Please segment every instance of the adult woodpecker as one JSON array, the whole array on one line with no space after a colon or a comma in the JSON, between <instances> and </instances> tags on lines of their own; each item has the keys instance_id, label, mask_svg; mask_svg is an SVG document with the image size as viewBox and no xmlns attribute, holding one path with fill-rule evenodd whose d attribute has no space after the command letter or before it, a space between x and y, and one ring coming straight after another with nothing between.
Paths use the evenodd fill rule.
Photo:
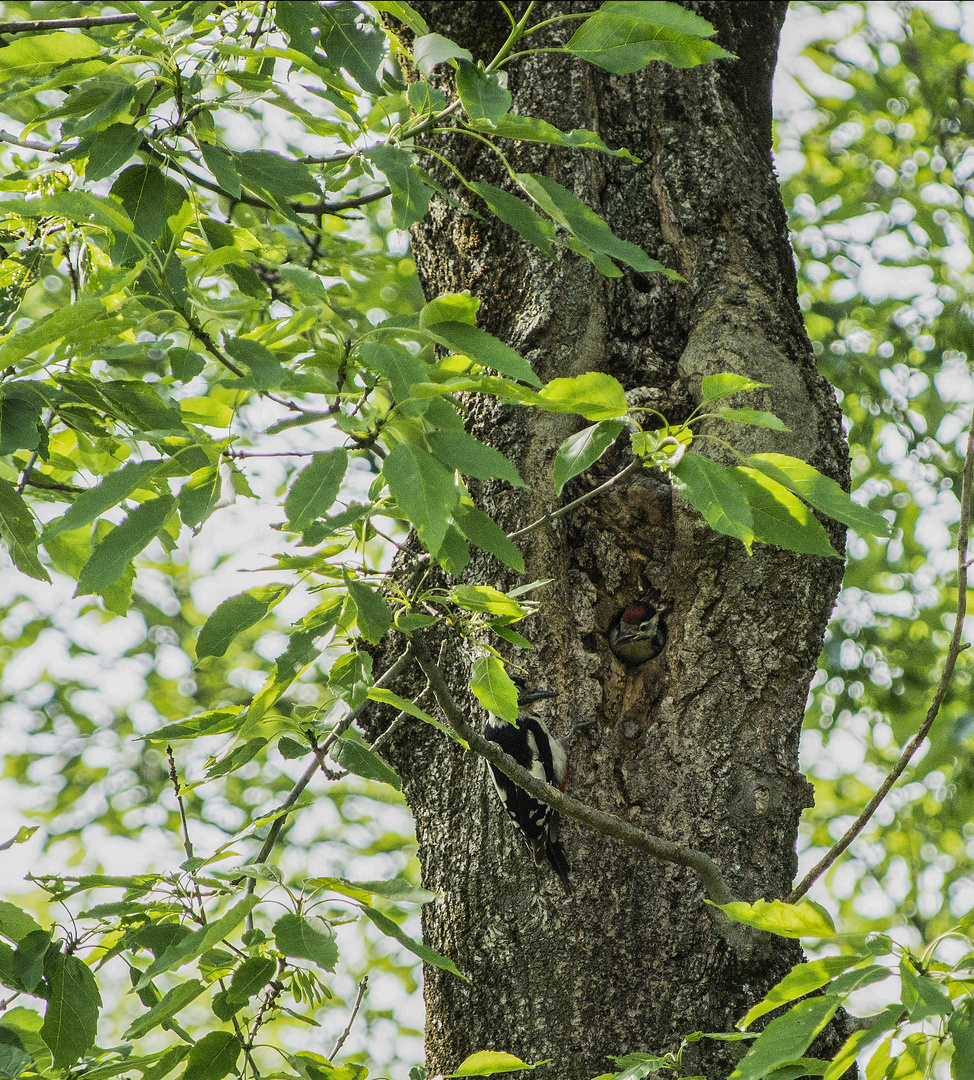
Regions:
<instances>
[{"instance_id":1,"label":"adult woodpecker","mask_svg":"<svg viewBox=\"0 0 974 1080\"><path fill-rule=\"evenodd\" d=\"M563 742L551 735L543 720L533 715L532 709L536 701L556 696L552 691L540 689L529 690L522 678L514 677L518 692L518 722L516 726L491 716L484 728L484 737L493 742L533 775L559 788L563 788L567 770L567 755ZM553 834L559 817L550 806L536 799L488 762L493 782L503 806L521 834L536 865L542 869L546 861L558 876L567 893L573 892L568 877L569 866L563 847Z\"/></svg>"},{"instance_id":2,"label":"adult woodpecker","mask_svg":"<svg viewBox=\"0 0 974 1080\"><path fill-rule=\"evenodd\" d=\"M661 612L648 599L630 603L611 625L608 632L609 643L615 655L623 662L630 665L640 665L657 656L665 646L667 631Z\"/></svg>"}]
</instances>

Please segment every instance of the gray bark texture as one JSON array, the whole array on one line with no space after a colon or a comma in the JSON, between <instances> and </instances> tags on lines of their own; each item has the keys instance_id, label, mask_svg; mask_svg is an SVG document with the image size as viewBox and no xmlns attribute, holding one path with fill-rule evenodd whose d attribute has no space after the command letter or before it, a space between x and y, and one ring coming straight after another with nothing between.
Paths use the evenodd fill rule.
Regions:
<instances>
[{"instance_id":1,"label":"gray bark texture","mask_svg":"<svg viewBox=\"0 0 974 1080\"><path fill-rule=\"evenodd\" d=\"M682 421L698 402L702 376L734 371L770 385L735 404L776 412L791 433L713 423L706 430L745 452L772 451L799 456L847 486L847 456L835 397L816 369L797 303L795 270L771 154L771 82L785 3L685 3L716 25L716 41L740 57L682 71L656 62L633 76L617 77L563 55L545 52L509 64L515 112L541 117L565 131L584 126L643 159L641 166L592 152L504 142L517 170L539 172L566 186L603 216L615 232L682 274L684 282L630 272L610 280L574 254L549 263L429 159L434 176L484 219L459 212L439 198L411 240L426 294L469 290L482 301L481 326L522 352L543 380L599 370L617 377L635 402ZM572 747L568 793L666 839L709 853L741 900L782 898L794 881L796 827L812 791L798 769L798 741L809 683L841 577L842 563L757 545L750 558L740 543L714 533L660 474L644 471L520 542L529 571L522 580L485 554L471 562L464 579L505 589L544 578L538 613L517 628L534 642L534 652L509 653L535 683L559 692L541 711L557 734L594 719ZM425 886L440 895L425 911L426 942L452 959L471 981L426 968L427 1064L432 1072L452 1072L469 1053L490 1048L553 1063L537 1075L579 1080L614 1070L608 1055L673 1051L688 1032L726 1032L802 954L794 942L756 938L744 949L727 944L696 875L564 821L562 831L575 892L567 897L553 875L536 870L495 799L483 762L425 728L408 730L390 751L416 819ZM558 444L589 422L479 398L468 402L468 429L515 460L529 488L484 483L471 489L479 503L509 530L523 526L604 481L630 461L625 439L556 499L550 473ZM627 601L648 596L667 607L668 641L662 655L639 667L625 668L609 651L605 631ZM511 25L498 3L418 2L430 27L488 61ZM475 140L440 135L428 144L449 155L467 177L510 187L496 156ZM683 1069L716 1080L731 1072L742 1045L705 1040L687 1049ZM474 648L450 645L441 662L475 723L484 718L464 691ZM564 44L578 24L567 20L530 37L531 46ZM590 3L540 3L531 21L593 9ZM701 439L693 448L730 464L720 443Z\"/></svg>"}]
</instances>

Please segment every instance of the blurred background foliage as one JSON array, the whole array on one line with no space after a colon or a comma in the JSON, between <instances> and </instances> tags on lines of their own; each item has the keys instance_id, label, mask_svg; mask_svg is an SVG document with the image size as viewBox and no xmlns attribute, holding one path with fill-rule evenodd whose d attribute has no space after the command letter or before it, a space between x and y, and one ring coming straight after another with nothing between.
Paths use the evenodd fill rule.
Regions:
<instances>
[{"instance_id":1,"label":"blurred background foliage","mask_svg":"<svg viewBox=\"0 0 974 1080\"><path fill-rule=\"evenodd\" d=\"M974 392L968 361L972 346L970 221L974 208L974 95L971 4L794 3L785 42L807 44L802 57L785 49L780 72L777 155L799 268L800 300L821 369L836 387L846 416L855 486L865 484L874 509L894 509L898 531L890 542L852 538L846 579L811 693L803 753L816 787L816 807L806 814L799 846L804 869L840 836L922 720L937 680L956 602L952 556L959 510L960 473ZM271 670L291 610L286 605L234 640L226 655L194 666L193 638L224 589L212 586L241 569L240 547L253 544L261 497L276 503L287 479L283 466L270 457L247 472L259 502L224 510L216 537L205 534L181 557L159 554L134 581L134 613L118 619L89 598L72 598L64 578L48 587L7 571L0 587L0 721L4 734L2 843L27 825L38 832L5 851L7 885L24 906L42 908L22 873L120 872L176 866L184 856L165 748L140 738L167 722L249 697ZM963 658L928 747L863 836L812 892L849 931L885 927L916 951L928 946L974 906L973 733L969 661ZM352 777L313 787L314 809L297 816L281 856L285 879L323 875L378 879L416 871L409 815L393 789ZM350 329L362 311L388 317L418 309L421 297L414 270L386 208L365 207L337 224L332 248L321 254L345 295ZM389 980L371 989L349 1048L367 1052L373 1066L420 1059L416 963L380 935L367 933L343 951L338 983L346 1005L362 972L384 972ZM193 789L188 798L194 842L215 849L280 800L299 770L272 748L240 772ZM303 242L258 218L237 222L259 236L264 259L240 268L228 317L253 327L297 285L273 275L274 250ZM0 303L25 300L32 315L70 285L65 261L6 253ZM273 124L257 106L238 109L226 142L308 154L301 125ZM142 344L113 361L132 379L151 367L153 346L169 348L161 323ZM299 681L291 697L303 707L320 705L326 656ZM206 760L199 741L175 751L180 780L198 779ZM60 3L6 3L3 18L43 18L64 8ZM274 420L263 404L249 414L255 430ZM71 15L100 14L105 5L74 3ZM7 171L17 170L24 150L5 148ZM370 559L386 559L381 538L371 538ZM334 1033L347 1021L347 1008L334 1010ZM2 190L19 192L15 171ZM285 448L303 447L299 430Z\"/></svg>"},{"instance_id":2,"label":"blurred background foliage","mask_svg":"<svg viewBox=\"0 0 974 1080\"><path fill-rule=\"evenodd\" d=\"M888 543L851 538L847 571L811 694L804 743L805 762L816 784L816 807L806 814L800 848L805 869L846 830L925 717L940 672L956 605L955 552L961 476L974 391L970 371L973 275L970 222L974 204L974 93L970 4L796 4L788 16L811 43L792 67L787 106L778 105L778 154L800 276L800 301L821 370L837 388L848 432L855 487L865 484L872 508L895 510L897 531ZM971 754L974 734L969 663L963 653L951 689L925 749L862 836L812 893L832 908L850 931L895 924L899 941L921 951L974 906Z\"/></svg>"}]
</instances>

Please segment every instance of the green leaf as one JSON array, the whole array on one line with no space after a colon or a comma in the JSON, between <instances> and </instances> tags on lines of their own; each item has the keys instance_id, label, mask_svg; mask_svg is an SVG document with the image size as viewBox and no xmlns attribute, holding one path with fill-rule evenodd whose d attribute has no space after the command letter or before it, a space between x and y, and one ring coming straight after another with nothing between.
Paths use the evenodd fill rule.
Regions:
<instances>
[{"instance_id":1,"label":"green leaf","mask_svg":"<svg viewBox=\"0 0 974 1080\"><path fill-rule=\"evenodd\" d=\"M284 505L288 521L295 529L302 530L324 514L335 502L348 466L348 454L343 448L315 454L310 464L304 467L293 482Z\"/></svg>"},{"instance_id":2,"label":"green leaf","mask_svg":"<svg viewBox=\"0 0 974 1080\"><path fill-rule=\"evenodd\" d=\"M144 736L145 740L166 742L186 738L194 738L205 735L218 734L234 731L239 725L239 717L243 707L237 707L209 710L175 724L166 725Z\"/></svg>"},{"instance_id":3,"label":"green leaf","mask_svg":"<svg viewBox=\"0 0 974 1080\"><path fill-rule=\"evenodd\" d=\"M371 21L363 21L359 8L347 0L325 6L317 5L321 28L319 46L326 55L329 65L346 70L367 93L378 95L382 94L382 88L376 76L377 71L383 60L385 40Z\"/></svg>"},{"instance_id":4,"label":"green leaf","mask_svg":"<svg viewBox=\"0 0 974 1080\"><path fill-rule=\"evenodd\" d=\"M458 64L456 75L456 89L465 110L471 121L485 120L495 122L508 113L512 102L512 96L506 85L506 72L495 71L489 72L465 59L461 59Z\"/></svg>"},{"instance_id":5,"label":"green leaf","mask_svg":"<svg viewBox=\"0 0 974 1080\"><path fill-rule=\"evenodd\" d=\"M396 228L406 230L411 225L423 219L428 211L432 189L423 182L422 173L415 167L415 156L406 150L391 146L379 146L364 152L362 156L372 162L386 177L392 192L393 222Z\"/></svg>"},{"instance_id":6,"label":"green leaf","mask_svg":"<svg viewBox=\"0 0 974 1080\"><path fill-rule=\"evenodd\" d=\"M440 90L432 86L424 80L418 80L409 84L407 91L407 97L411 108L418 114L430 114L440 112L446 105L446 95Z\"/></svg>"},{"instance_id":7,"label":"green leaf","mask_svg":"<svg viewBox=\"0 0 974 1080\"><path fill-rule=\"evenodd\" d=\"M450 516L459 498L453 474L426 451L411 443L400 443L392 448L383 463L382 473L401 513L413 524L424 547L431 553L438 551L446 534Z\"/></svg>"},{"instance_id":8,"label":"green leaf","mask_svg":"<svg viewBox=\"0 0 974 1080\"><path fill-rule=\"evenodd\" d=\"M420 36L416 38L413 44L413 60L415 65L424 76L429 77L433 70L438 64L454 58L472 61L472 55L470 51L461 47L443 36L433 33Z\"/></svg>"},{"instance_id":9,"label":"green leaf","mask_svg":"<svg viewBox=\"0 0 974 1080\"><path fill-rule=\"evenodd\" d=\"M287 38L291 48L300 51L312 61L316 61L317 37L311 31L319 29L319 5L312 3L293 3L283 2L275 5L274 19L278 28Z\"/></svg>"},{"instance_id":10,"label":"green leaf","mask_svg":"<svg viewBox=\"0 0 974 1080\"><path fill-rule=\"evenodd\" d=\"M313 175L305 164L271 151L263 150L251 150L234 154L233 161L241 180L247 185L282 199L304 194L320 195L320 189Z\"/></svg>"},{"instance_id":11,"label":"green leaf","mask_svg":"<svg viewBox=\"0 0 974 1080\"><path fill-rule=\"evenodd\" d=\"M622 420L602 420L565 440L558 449L553 468L553 475L555 494L560 495L566 483L575 476L587 469L602 456L606 449L613 444L625 426Z\"/></svg>"},{"instance_id":12,"label":"green leaf","mask_svg":"<svg viewBox=\"0 0 974 1080\"><path fill-rule=\"evenodd\" d=\"M686 453L671 473L678 480L678 487L693 507L701 513L715 531L740 539L750 554L754 536L751 511L740 487L724 468L708 458L692 452Z\"/></svg>"},{"instance_id":13,"label":"green leaf","mask_svg":"<svg viewBox=\"0 0 974 1080\"><path fill-rule=\"evenodd\" d=\"M462 532L455 524L451 524L447 530L440 548L435 552L435 557L443 569L449 574L455 577L460 576L470 561L471 557L470 548Z\"/></svg>"},{"instance_id":14,"label":"green leaf","mask_svg":"<svg viewBox=\"0 0 974 1080\"><path fill-rule=\"evenodd\" d=\"M19 449L36 450L41 446L41 432L39 428L45 400L29 383L15 382L0 385L0 456L4 456Z\"/></svg>"},{"instance_id":15,"label":"green leaf","mask_svg":"<svg viewBox=\"0 0 974 1080\"><path fill-rule=\"evenodd\" d=\"M761 1080L780 1066L800 1058L818 1034L832 1018L839 1005L838 1000L825 996L803 1000L796 1004L785 1014L772 1020L760 1034L748 1053L731 1074L729 1080Z\"/></svg>"},{"instance_id":16,"label":"green leaf","mask_svg":"<svg viewBox=\"0 0 974 1080\"><path fill-rule=\"evenodd\" d=\"M906 1011L902 1005L896 1003L887 1007L867 1029L852 1032L833 1059L823 1076L823 1080L840 1080L854 1063L863 1048L897 1028ZM963 1079L970 1080L970 1076Z\"/></svg>"},{"instance_id":17,"label":"green leaf","mask_svg":"<svg viewBox=\"0 0 974 1080\"><path fill-rule=\"evenodd\" d=\"M917 1023L930 1016L950 1016L953 1011L953 1006L948 995L938 982L926 976L917 975L913 987L916 999L907 1018L908 1023Z\"/></svg>"},{"instance_id":18,"label":"green leaf","mask_svg":"<svg viewBox=\"0 0 974 1080\"><path fill-rule=\"evenodd\" d=\"M142 143L143 135L142 130L130 123L114 123L98 133L92 142L88 154L88 160L85 170L86 182L93 183L110 175L129 161Z\"/></svg>"},{"instance_id":19,"label":"green leaf","mask_svg":"<svg viewBox=\"0 0 974 1080\"><path fill-rule=\"evenodd\" d=\"M513 1055L504 1052L490 1051L481 1051L468 1056L460 1065L455 1073L447 1074L448 1077L468 1077L487 1076L512 1072L532 1070L548 1062L525 1063Z\"/></svg>"},{"instance_id":20,"label":"green leaf","mask_svg":"<svg viewBox=\"0 0 974 1080\"><path fill-rule=\"evenodd\" d=\"M51 1051L55 1068L67 1069L94 1045L99 1009L102 1003L93 972L79 957L53 949L48 951L45 961L45 972L48 1002L40 1034Z\"/></svg>"},{"instance_id":21,"label":"green leaf","mask_svg":"<svg viewBox=\"0 0 974 1080\"><path fill-rule=\"evenodd\" d=\"M77 594L100 593L119 580L129 564L152 540L164 525L175 507L175 499L167 493L143 503L130 513L124 521L110 530L96 546L82 569L78 579Z\"/></svg>"},{"instance_id":22,"label":"green leaf","mask_svg":"<svg viewBox=\"0 0 974 1080\"><path fill-rule=\"evenodd\" d=\"M221 501L223 483L219 464L213 464L193 473L190 479L180 489L177 499L179 512L182 523L188 528L198 531L198 527L209 518Z\"/></svg>"},{"instance_id":23,"label":"green leaf","mask_svg":"<svg viewBox=\"0 0 974 1080\"><path fill-rule=\"evenodd\" d=\"M277 962L269 957L257 956L244 960L234 972L228 992L228 996L232 1001L246 1003L257 994L271 981L277 969Z\"/></svg>"},{"instance_id":24,"label":"green leaf","mask_svg":"<svg viewBox=\"0 0 974 1080\"><path fill-rule=\"evenodd\" d=\"M110 192L120 199L132 223L135 234L151 242L159 239L166 224L166 180L161 170L156 165L133 165L126 169L113 184Z\"/></svg>"},{"instance_id":25,"label":"green leaf","mask_svg":"<svg viewBox=\"0 0 974 1080\"><path fill-rule=\"evenodd\" d=\"M122 9L137 14L140 21L153 30L161 37L165 37L165 30L162 24L158 18L147 6L144 0L128 0L119 4Z\"/></svg>"},{"instance_id":26,"label":"green leaf","mask_svg":"<svg viewBox=\"0 0 974 1080\"><path fill-rule=\"evenodd\" d=\"M500 527L484 512L474 507L460 503L454 512L454 520L467 539L483 550L488 552L519 573L525 573L524 559L521 552Z\"/></svg>"},{"instance_id":27,"label":"green leaf","mask_svg":"<svg viewBox=\"0 0 974 1080\"><path fill-rule=\"evenodd\" d=\"M889 536L890 527L885 518L871 510L854 502L838 483L822 474L800 459L772 453L754 454L746 459L747 465L763 473L798 495L816 509L852 528L861 535Z\"/></svg>"},{"instance_id":28,"label":"green leaf","mask_svg":"<svg viewBox=\"0 0 974 1080\"><path fill-rule=\"evenodd\" d=\"M453 601L468 611L479 612L512 619L521 618L530 613L515 600L493 587L485 586L455 585L449 594Z\"/></svg>"},{"instance_id":29,"label":"green leaf","mask_svg":"<svg viewBox=\"0 0 974 1080\"><path fill-rule=\"evenodd\" d=\"M382 0L378 2L374 0L369 0L370 6L381 12L387 12L412 30L417 36L428 34L428 26L417 10L407 3L396 0Z\"/></svg>"},{"instance_id":30,"label":"green leaf","mask_svg":"<svg viewBox=\"0 0 974 1080\"><path fill-rule=\"evenodd\" d=\"M612 419L624 415L628 408L623 387L614 377L599 372L588 372L576 377L553 379L537 394L537 403L550 412L577 413L590 420L597 421Z\"/></svg>"},{"instance_id":31,"label":"green leaf","mask_svg":"<svg viewBox=\"0 0 974 1080\"><path fill-rule=\"evenodd\" d=\"M504 374L533 386L540 386L541 383L526 360L512 348L479 328L458 322L440 322L424 328L427 335L438 343L446 346L456 353L465 355L484 367L490 367Z\"/></svg>"},{"instance_id":32,"label":"green leaf","mask_svg":"<svg viewBox=\"0 0 974 1080\"><path fill-rule=\"evenodd\" d=\"M75 332L89 327L106 316L105 306L97 299L83 299L75 303L58 309L33 322L28 328L11 330L0 345L0 367L5 368L30 355L39 349Z\"/></svg>"},{"instance_id":33,"label":"green leaf","mask_svg":"<svg viewBox=\"0 0 974 1080\"><path fill-rule=\"evenodd\" d=\"M222 190L234 198L239 198L241 193L240 177L230 152L222 147L200 140L199 144L201 155L206 166L213 175Z\"/></svg>"},{"instance_id":34,"label":"green leaf","mask_svg":"<svg viewBox=\"0 0 974 1080\"><path fill-rule=\"evenodd\" d=\"M438 459L451 469L455 469L464 475L484 480L496 477L503 479L516 487L526 487L517 469L500 451L488 446L466 432L437 430L428 434L427 441L431 449Z\"/></svg>"},{"instance_id":35,"label":"green leaf","mask_svg":"<svg viewBox=\"0 0 974 1080\"><path fill-rule=\"evenodd\" d=\"M308 666L315 661L320 654L320 650L316 644L316 638L327 631L325 626L318 626L309 630L302 629L290 634L287 648L277 657L273 671L251 703L247 711L248 722L254 722L265 714Z\"/></svg>"},{"instance_id":36,"label":"green leaf","mask_svg":"<svg viewBox=\"0 0 974 1080\"><path fill-rule=\"evenodd\" d=\"M626 149L613 150L595 133L586 129L574 129L570 132L565 132L536 117L511 114L502 117L494 123L482 121L474 125L477 130L501 137L569 147L579 149L591 149L639 163L640 159L636 158Z\"/></svg>"},{"instance_id":37,"label":"green leaf","mask_svg":"<svg viewBox=\"0 0 974 1080\"><path fill-rule=\"evenodd\" d=\"M420 359L404 348L394 348L386 345L369 343L360 348L359 352L365 364L380 374L389 382L393 395L397 402L402 402L410 397L411 386L424 381L429 377L426 367Z\"/></svg>"},{"instance_id":38,"label":"green leaf","mask_svg":"<svg viewBox=\"0 0 974 1080\"><path fill-rule=\"evenodd\" d=\"M179 1080L220 1080L235 1070L237 1060L243 1048L240 1039L232 1032L214 1031L206 1034L195 1043L189 1051L186 1067Z\"/></svg>"},{"instance_id":39,"label":"green leaf","mask_svg":"<svg viewBox=\"0 0 974 1080\"><path fill-rule=\"evenodd\" d=\"M589 249L626 264L642 273L663 272L672 279L682 280L678 274L665 268L636 245L615 236L604 221L565 187L541 175L520 173L516 177L517 181L537 204L556 221L563 225Z\"/></svg>"},{"instance_id":40,"label":"green leaf","mask_svg":"<svg viewBox=\"0 0 974 1080\"><path fill-rule=\"evenodd\" d=\"M549 258L553 257L551 243L555 235L555 230L550 221L540 215L524 200L490 184L482 181L469 183L470 188L483 198L492 212L501 220L513 228L525 240L543 252Z\"/></svg>"},{"instance_id":41,"label":"green leaf","mask_svg":"<svg viewBox=\"0 0 974 1080\"><path fill-rule=\"evenodd\" d=\"M456 741L463 743L459 736L449 727L408 700L383 688L372 687L368 692L368 698L394 707L429 724Z\"/></svg>"},{"instance_id":42,"label":"green leaf","mask_svg":"<svg viewBox=\"0 0 974 1080\"><path fill-rule=\"evenodd\" d=\"M968 996L956 1006L947 1024L949 1034L953 1043L953 1055L951 1061L951 1080L974 1080L974 999Z\"/></svg>"},{"instance_id":43,"label":"green leaf","mask_svg":"<svg viewBox=\"0 0 974 1080\"><path fill-rule=\"evenodd\" d=\"M760 427L784 432L790 431L777 416L770 412L747 409L739 409L723 407L717 410L717 415L724 419L752 426Z\"/></svg>"},{"instance_id":44,"label":"green leaf","mask_svg":"<svg viewBox=\"0 0 974 1080\"><path fill-rule=\"evenodd\" d=\"M223 656L235 636L257 623L288 594L293 586L282 584L270 584L251 589L227 599L220 604L207 619L200 631L196 648L197 660L210 656Z\"/></svg>"},{"instance_id":45,"label":"green leaf","mask_svg":"<svg viewBox=\"0 0 974 1080\"><path fill-rule=\"evenodd\" d=\"M701 401L703 402L715 400L755 389L767 388L770 384L760 383L743 376L727 373L703 377L701 384Z\"/></svg>"},{"instance_id":46,"label":"green leaf","mask_svg":"<svg viewBox=\"0 0 974 1080\"><path fill-rule=\"evenodd\" d=\"M516 722L518 714L517 699L518 695L517 688L507 673L502 662L494 656L479 656L473 665L471 679L471 689L483 706L490 712L509 722Z\"/></svg>"},{"instance_id":47,"label":"green leaf","mask_svg":"<svg viewBox=\"0 0 974 1080\"><path fill-rule=\"evenodd\" d=\"M394 901L404 901L417 904L427 904L437 899L438 894L415 886L402 877L375 881L356 881L335 877L317 877L309 880L308 884L316 888L331 890L360 901L377 896Z\"/></svg>"},{"instance_id":48,"label":"green leaf","mask_svg":"<svg viewBox=\"0 0 974 1080\"><path fill-rule=\"evenodd\" d=\"M27 935L44 928L22 909L6 900L0 900L0 935L16 944L24 940Z\"/></svg>"},{"instance_id":49,"label":"green leaf","mask_svg":"<svg viewBox=\"0 0 974 1080\"><path fill-rule=\"evenodd\" d=\"M242 362L249 368L255 387L259 389L276 389L288 378L288 373L280 361L267 347L256 341L243 337L234 337L227 342L226 347L231 356Z\"/></svg>"},{"instance_id":50,"label":"green leaf","mask_svg":"<svg viewBox=\"0 0 974 1080\"><path fill-rule=\"evenodd\" d=\"M360 902L360 907L363 912L382 932L398 941L408 949L427 963L447 971L461 978L466 979L450 960L423 943L418 942L405 933L399 925L385 915L369 905Z\"/></svg>"},{"instance_id":51,"label":"green leaf","mask_svg":"<svg viewBox=\"0 0 974 1080\"><path fill-rule=\"evenodd\" d=\"M39 929L29 934L19 942L13 957L13 971L19 982L20 987L31 993L35 993L44 975L45 958L50 948L54 930L53 926L49 931Z\"/></svg>"},{"instance_id":52,"label":"green leaf","mask_svg":"<svg viewBox=\"0 0 974 1080\"><path fill-rule=\"evenodd\" d=\"M80 33L49 31L39 34L27 34L16 36L0 53L0 77L5 83L26 77L37 78L68 61L89 59L102 53L101 46L94 40Z\"/></svg>"},{"instance_id":53,"label":"green leaf","mask_svg":"<svg viewBox=\"0 0 974 1080\"><path fill-rule=\"evenodd\" d=\"M241 924L259 901L259 897L250 894L241 900L222 916L197 930L180 937L166 947L141 975L135 986L136 991L145 989L155 977L163 972L173 971L196 959L215 946Z\"/></svg>"},{"instance_id":54,"label":"green leaf","mask_svg":"<svg viewBox=\"0 0 974 1080\"><path fill-rule=\"evenodd\" d=\"M392 625L393 621L392 613L380 595L367 584L353 579L343 570L344 580L356 612L356 623L363 637L372 644L378 644Z\"/></svg>"},{"instance_id":55,"label":"green leaf","mask_svg":"<svg viewBox=\"0 0 974 1080\"><path fill-rule=\"evenodd\" d=\"M197 997L206 989L206 984L197 979L191 979L172 988L150 1009L131 1023L123 1035L125 1039L139 1038L158 1025L170 1019Z\"/></svg>"},{"instance_id":56,"label":"green leaf","mask_svg":"<svg viewBox=\"0 0 974 1080\"><path fill-rule=\"evenodd\" d=\"M753 1006L737 1026L745 1030L758 1018L798 998L809 994L825 985L835 977L861 961L863 957L857 954L825 957L793 966L789 973L770 990L760 1002Z\"/></svg>"},{"instance_id":57,"label":"green leaf","mask_svg":"<svg viewBox=\"0 0 974 1080\"><path fill-rule=\"evenodd\" d=\"M327 971L333 971L339 955L334 932L329 924L317 916L303 916L295 914L286 914L276 921L273 928L276 946L286 956L309 960Z\"/></svg>"},{"instance_id":58,"label":"green leaf","mask_svg":"<svg viewBox=\"0 0 974 1080\"><path fill-rule=\"evenodd\" d=\"M41 538L45 544L63 531L84 527L129 496L137 488L147 485L149 479L164 463L162 459L130 462L105 476L100 483L76 496L72 504L61 518L55 519L45 529Z\"/></svg>"},{"instance_id":59,"label":"green leaf","mask_svg":"<svg viewBox=\"0 0 974 1080\"><path fill-rule=\"evenodd\" d=\"M442 322L457 322L476 327L477 315L481 305L481 301L466 290L462 292L443 293L435 297L422 307L419 317L419 325L424 328Z\"/></svg>"},{"instance_id":60,"label":"green leaf","mask_svg":"<svg viewBox=\"0 0 974 1080\"><path fill-rule=\"evenodd\" d=\"M703 18L664 0L608 1L578 28L566 47L567 51L616 75L632 74L656 59L678 68L689 68L715 59L734 58L734 54L705 39L715 33L713 26Z\"/></svg>"},{"instance_id":61,"label":"green leaf","mask_svg":"<svg viewBox=\"0 0 974 1080\"><path fill-rule=\"evenodd\" d=\"M364 778L387 784L397 790L401 790L402 784L401 779L385 761L361 742L352 737L342 734L333 744L329 753L340 765L348 771Z\"/></svg>"},{"instance_id":62,"label":"green leaf","mask_svg":"<svg viewBox=\"0 0 974 1080\"><path fill-rule=\"evenodd\" d=\"M37 553L38 537L32 514L22 496L9 481L0 478L0 537L6 547L15 566L24 573L36 579L47 582L51 580L46 570L40 562Z\"/></svg>"},{"instance_id":63,"label":"green leaf","mask_svg":"<svg viewBox=\"0 0 974 1080\"><path fill-rule=\"evenodd\" d=\"M833 938L837 933L831 918L823 907L813 901L803 900L795 905L776 900L772 901L759 900L751 904L743 902L734 902L717 906L734 921L781 936L792 938L810 937L821 938Z\"/></svg>"},{"instance_id":64,"label":"green leaf","mask_svg":"<svg viewBox=\"0 0 974 1080\"><path fill-rule=\"evenodd\" d=\"M839 557L832 547L824 528L804 504L782 486L756 470L739 467L727 469L727 475L737 482L750 508L752 519L754 539L763 543L773 544L788 550L827 557Z\"/></svg>"},{"instance_id":65,"label":"green leaf","mask_svg":"<svg viewBox=\"0 0 974 1080\"><path fill-rule=\"evenodd\" d=\"M357 707L365 701L372 686L372 657L366 652L352 652L340 656L335 662L329 672L329 687L353 709Z\"/></svg>"}]
</instances>

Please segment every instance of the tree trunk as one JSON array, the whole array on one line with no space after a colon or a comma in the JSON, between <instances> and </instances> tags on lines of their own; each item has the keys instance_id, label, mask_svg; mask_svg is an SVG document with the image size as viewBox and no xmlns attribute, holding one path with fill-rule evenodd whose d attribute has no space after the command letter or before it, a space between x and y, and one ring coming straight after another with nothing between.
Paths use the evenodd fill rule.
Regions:
<instances>
[{"instance_id":1,"label":"tree trunk","mask_svg":"<svg viewBox=\"0 0 974 1080\"><path fill-rule=\"evenodd\" d=\"M683 421L699 401L701 377L731 371L770 384L746 403L778 414L789 434L712 422L706 429L746 453L773 451L801 457L846 485L848 465L835 397L817 372L797 304L795 272L771 156L771 80L785 3L687 3L717 27L716 41L740 57L682 71L657 63L630 77L616 77L563 55L544 53L509 64L515 112L542 117L563 130L585 127L643 159L642 166L593 152L504 143L517 168L555 178L604 216L613 230L682 274L684 282L630 272L610 280L579 256L550 263L495 218L460 214L440 199L412 238L427 295L467 289L482 300L482 326L520 351L543 380L602 370L622 381L633 401ZM796 765L807 689L841 577L842 563L757 545L750 558L740 543L714 533L660 474L643 471L521 542L529 572L520 580L489 557L474 558L464 577L503 588L544 578L538 614L523 627L536 649L516 656L533 681L560 694L543 714L560 735L578 721L595 720L573 746L569 794L668 839L709 853L740 899L783 898L794 880L796 826L812 792ZM801 954L781 938L735 950L724 941L696 874L642 855L566 821L562 827L575 893L567 897L554 876L535 869L496 800L482 763L424 728L399 741L393 753L416 818L425 886L441 894L424 912L427 943L452 958L471 981L426 969L428 1068L446 1073L477 1049L507 1050L527 1060L554 1059L551 1075L570 1080L611 1070L608 1054L673 1051L688 1032L726 1032ZM530 488L480 484L474 497L509 530L524 525L610 477L629 461L625 440L556 500L550 471L556 447L588 421L478 398L469 402L469 429L514 459ZM627 601L647 596L667 607L668 643L660 656L639 667L624 667L607 648L606 630ZM497 3L416 3L433 29L489 60L510 27ZM449 137L441 142L466 175L506 185L506 174L483 144ZM714 1078L728 1074L741 1046L704 1040L688 1049L683 1068ZM560 21L529 39L531 46L563 44L578 24ZM541 3L533 21L593 8L589 3ZM443 660L459 688L464 686L470 657L456 653ZM475 210L484 210L443 170L438 179ZM721 444L704 439L693 447L729 463Z\"/></svg>"}]
</instances>

